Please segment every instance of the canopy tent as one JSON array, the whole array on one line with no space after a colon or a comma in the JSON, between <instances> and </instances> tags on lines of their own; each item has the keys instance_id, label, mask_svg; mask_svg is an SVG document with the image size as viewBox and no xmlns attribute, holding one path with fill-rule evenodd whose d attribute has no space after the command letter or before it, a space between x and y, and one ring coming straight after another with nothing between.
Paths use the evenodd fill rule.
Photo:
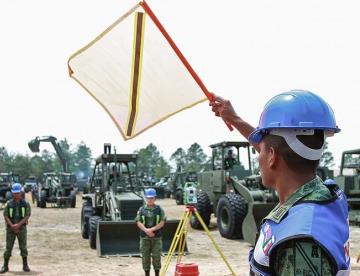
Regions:
<instances>
[{"instance_id":1,"label":"canopy tent","mask_svg":"<svg viewBox=\"0 0 360 276\"><path fill-rule=\"evenodd\" d=\"M212 96L196 74L149 7L145 2L140 2L115 22L96 38L69 58L68 65L70 76L78 82L106 111L116 125L125 140L132 138L165 119L183 110L206 100L205 94L210 100Z\"/></svg>"}]
</instances>

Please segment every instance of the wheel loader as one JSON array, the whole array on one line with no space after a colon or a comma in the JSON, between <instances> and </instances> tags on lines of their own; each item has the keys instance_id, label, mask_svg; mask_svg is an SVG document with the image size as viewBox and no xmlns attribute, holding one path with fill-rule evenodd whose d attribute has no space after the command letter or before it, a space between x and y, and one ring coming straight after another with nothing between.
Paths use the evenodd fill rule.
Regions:
<instances>
[{"instance_id":1,"label":"wheel loader","mask_svg":"<svg viewBox=\"0 0 360 276\"><path fill-rule=\"evenodd\" d=\"M237 142L226 141L215 144L209 146L212 148L212 160L210 170L198 173L197 203L196 207L205 224L209 226L212 212L217 218L217 226L220 233L223 237L231 239L237 238L241 238L253 245L255 244L256 234L259 229L261 221L278 203L278 198L276 192L263 186L260 175L254 175L253 170L250 146L249 142ZM191 226L196 229L202 229L200 223L195 216L191 216Z\"/></svg>"},{"instance_id":2,"label":"wheel loader","mask_svg":"<svg viewBox=\"0 0 360 276\"><path fill-rule=\"evenodd\" d=\"M95 160L95 165L92 176L90 180L89 193L82 196L84 202L81 213L81 229L82 237L89 240L90 247L97 250L98 256L107 256L111 255L124 256L139 256L139 230L135 221L135 218L140 207L145 203L143 187L139 182L137 178L137 154L123 154L111 153L111 144L104 144L104 153ZM163 252L167 253L180 220L167 220L162 231L163 235Z\"/></svg>"}]
</instances>

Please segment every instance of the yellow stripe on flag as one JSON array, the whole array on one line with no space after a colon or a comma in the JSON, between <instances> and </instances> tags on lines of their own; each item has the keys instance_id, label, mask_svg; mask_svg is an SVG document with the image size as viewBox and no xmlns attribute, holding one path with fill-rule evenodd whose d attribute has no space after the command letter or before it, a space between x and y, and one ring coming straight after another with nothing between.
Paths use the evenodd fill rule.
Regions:
<instances>
[{"instance_id":1,"label":"yellow stripe on flag","mask_svg":"<svg viewBox=\"0 0 360 276\"><path fill-rule=\"evenodd\" d=\"M136 12L135 16L134 25L133 49L132 62L131 78L130 85L129 110L126 127L126 136L132 136L135 128L137 119L138 111L138 105L140 90L140 85L142 66L143 47L144 41L145 15L144 13L140 12Z\"/></svg>"}]
</instances>

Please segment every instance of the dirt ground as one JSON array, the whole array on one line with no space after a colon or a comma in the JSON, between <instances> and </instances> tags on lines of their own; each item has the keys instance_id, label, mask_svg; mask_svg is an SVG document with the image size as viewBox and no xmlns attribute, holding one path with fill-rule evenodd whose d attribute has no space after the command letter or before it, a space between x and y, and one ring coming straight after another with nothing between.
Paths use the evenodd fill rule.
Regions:
<instances>
[{"instance_id":1,"label":"dirt ground","mask_svg":"<svg viewBox=\"0 0 360 276\"><path fill-rule=\"evenodd\" d=\"M77 195L77 208L62 209L54 208L39 209L32 204L32 214L28 228L28 242L30 273L22 272L22 265L17 243L14 247L13 256L10 261L10 270L7 275L125 275L143 275L140 257L115 257L101 258L96 256L96 250L90 249L88 240L82 239L80 232L81 195ZM191 230L188 235L188 246L190 254L184 256L182 262L187 263L195 262L199 268L200 275L213 276L232 275L204 231ZM211 219L211 233L219 245L236 275L248 275L247 255L250 248L248 244L240 240L229 240L221 238L215 226L215 219ZM351 226L351 249L352 275L360 275L360 264L356 264L356 253L360 248L360 228ZM165 210L168 218L179 219L184 212L184 206L177 206L172 198L157 201ZM4 223L0 223L0 254L4 253L5 245L5 231ZM175 275L175 258L170 265L166 275Z\"/></svg>"}]
</instances>

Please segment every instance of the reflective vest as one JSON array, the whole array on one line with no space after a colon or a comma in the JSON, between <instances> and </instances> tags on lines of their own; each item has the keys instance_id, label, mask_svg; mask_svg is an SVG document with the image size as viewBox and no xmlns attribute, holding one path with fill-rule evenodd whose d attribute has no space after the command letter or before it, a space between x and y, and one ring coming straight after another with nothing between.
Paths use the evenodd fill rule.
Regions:
<instances>
[{"instance_id":1,"label":"reflective vest","mask_svg":"<svg viewBox=\"0 0 360 276\"><path fill-rule=\"evenodd\" d=\"M21 199L17 205L14 201L15 200L10 200L7 205L8 216L13 223L15 223L19 221L25 217L26 213L27 204L25 200L23 199ZM18 209L19 215L19 217L15 217L16 214L15 214L17 207L19 210Z\"/></svg>"},{"instance_id":2,"label":"reflective vest","mask_svg":"<svg viewBox=\"0 0 360 276\"><path fill-rule=\"evenodd\" d=\"M140 222L144 224L146 228L149 228L153 227L159 223L160 223L161 219L161 210L160 206L156 205L155 206L155 207L151 209L144 207L146 206L141 207L139 215L140 215ZM155 232L155 237L161 237L162 235L161 229L160 229L156 231ZM141 229L140 232L141 237L146 237L147 235Z\"/></svg>"},{"instance_id":3,"label":"reflective vest","mask_svg":"<svg viewBox=\"0 0 360 276\"><path fill-rule=\"evenodd\" d=\"M255 247L249 254L250 271L255 275L267 276L268 275L274 275L269 263L271 259L271 254L278 245L291 239L295 238L311 238L317 242L329 255L332 263L336 264L337 274L343 276L350 275L349 238L348 211L348 204L344 193L334 184L331 188L334 195L334 200L323 202L302 202L290 208L286 216L278 223L268 219L264 221L261 227L260 234Z\"/></svg>"}]
</instances>

